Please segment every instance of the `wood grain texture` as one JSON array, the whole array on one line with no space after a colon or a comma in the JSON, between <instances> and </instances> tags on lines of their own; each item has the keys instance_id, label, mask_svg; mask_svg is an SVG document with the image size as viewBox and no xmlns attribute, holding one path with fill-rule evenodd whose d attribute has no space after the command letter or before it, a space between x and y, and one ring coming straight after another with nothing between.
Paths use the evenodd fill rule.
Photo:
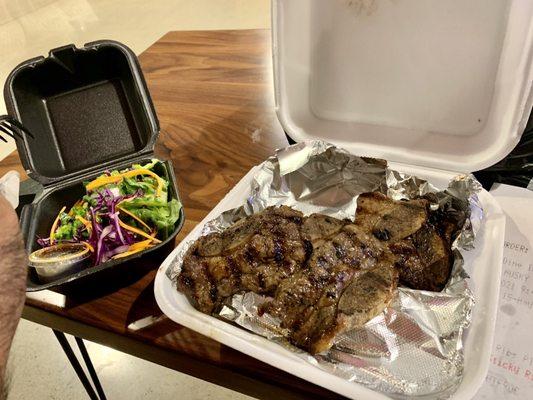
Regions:
<instances>
[{"instance_id":1,"label":"wood grain texture","mask_svg":"<svg viewBox=\"0 0 533 400\"><path fill-rule=\"evenodd\" d=\"M17 151L15 151L9 155L4 159L0 163L0 177L1 177L10 170L14 170L20 173L21 181L27 179L27 175L25 171L20 162L19 156Z\"/></svg>"},{"instance_id":2,"label":"wood grain texture","mask_svg":"<svg viewBox=\"0 0 533 400\"><path fill-rule=\"evenodd\" d=\"M177 178L186 218L183 229L176 239L180 242L246 173L253 166L261 162L287 143L274 111L273 87L271 65L270 31L245 30L238 31L169 32L140 56L140 62L160 120L161 131L156 147L157 157L172 160ZM40 323L57 327L72 321L83 327L72 332L121 349L245 393L264 398L335 398L334 394L240 353L168 320L157 307L153 294L153 281L159 260L154 260L148 272L131 284L121 288L100 292L91 288L83 289L75 296L66 296L48 291L28 294L26 317L32 319L30 310L38 310L41 316L32 318ZM10 169L23 171L14 153L0 163L0 175ZM173 364L158 355L162 351L176 355L183 363ZM200 367L192 372L186 367L187 360L199 362ZM131 344L131 340L143 343L143 352L136 352ZM114 338L107 341L105 331ZM95 329L104 334L93 335ZM205 375L200 365L205 365ZM234 377L245 377L244 381Z\"/></svg>"}]
</instances>

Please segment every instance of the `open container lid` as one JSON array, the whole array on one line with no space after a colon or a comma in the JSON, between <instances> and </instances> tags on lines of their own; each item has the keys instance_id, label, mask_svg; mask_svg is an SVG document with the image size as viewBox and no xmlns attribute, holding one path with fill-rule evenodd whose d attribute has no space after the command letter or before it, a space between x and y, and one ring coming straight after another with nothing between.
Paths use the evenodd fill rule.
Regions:
<instances>
[{"instance_id":1,"label":"open container lid","mask_svg":"<svg viewBox=\"0 0 533 400\"><path fill-rule=\"evenodd\" d=\"M472 172L492 165L507 155L518 142L527 122L533 102L532 88L533 72L533 1L527 0L417 1L273 0L273 51L276 106L278 117L287 134L294 140L323 139L342 147L355 154L383 158L394 162L455 172Z\"/></svg>"},{"instance_id":2,"label":"open container lid","mask_svg":"<svg viewBox=\"0 0 533 400\"><path fill-rule=\"evenodd\" d=\"M121 160L152 152L159 130L159 123L136 56L129 48L115 41L100 41L89 43L80 49L70 45L51 50L48 57L38 57L22 63L13 70L5 83L4 94L8 113L20 121L35 137L18 141L17 146L22 163L30 177L45 185L71 178Z\"/></svg>"}]
</instances>

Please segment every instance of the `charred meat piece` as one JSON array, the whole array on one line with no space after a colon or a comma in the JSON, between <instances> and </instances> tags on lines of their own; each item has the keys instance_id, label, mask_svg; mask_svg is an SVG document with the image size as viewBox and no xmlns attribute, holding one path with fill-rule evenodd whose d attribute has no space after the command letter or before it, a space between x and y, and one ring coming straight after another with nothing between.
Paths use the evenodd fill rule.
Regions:
<instances>
[{"instance_id":1,"label":"charred meat piece","mask_svg":"<svg viewBox=\"0 0 533 400\"><path fill-rule=\"evenodd\" d=\"M281 282L272 301L264 304L260 312L266 312L281 319L281 327L288 329L290 342L314 354L330 349L336 335L354 327L361 326L381 312L389 303L397 286L398 274L394 268L391 255L375 238L366 234L358 227L352 224L346 224L340 232L328 241L315 248L306 268Z\"/></svg>"},{"instance_id":2,"label":"charred meat piece","mask_svg":"<svg viewBox=\"0 0 533 400\"><path fill-rule=\"evenodd\" d=\"M451 241L464 221L464 217L440 211L430 212L430 200L423 198L407 201L394 201L379 193L362 193L358 199L356 219L352 222L318 214L305 217L302 213L285 206L268 208L261 212L244 218L222 232L200 237L188 250L183 260L182 269L177 281L178 289L186 294L195 307L205 313L216 313L235 293L251 291L273 297L263 304L259 312L272 314L281 321L281 327L288 331L288 338L293 344L314 354L331 348L336 335L349 329L361 326L381 312L393 298L398 282L411 288L441 291L448 279L452 264Z\"/></svg>"},{"instance_id":3,"label":"charred meat piece","mask_svg":"<svg viewBox=\"0 0 533 400\"><path fill-rule=\"evenodd\" d=\"M451 254L450 245L437 232L433 226L425 224L421 229L411 236L396 243L390 245L391 252L396 256L395 266L398 268L400 276L400 283L405 286L418 290L441 291L448 280L451 270L453 260Z\"/></svg>"},{"instance_id":4,"label":"charred meat piece","mask_svg":"<svg viewBox=\"0 0 533 400\"><path fill-rule=\"evenodd\" d=\"M367 245L358 240L356 233L352 231L349 225L331 239L315 247L305 269L282 281L275 293L274 299L263 307L262 312L267 312L277 317L284 317L283 327L292 328L297 321L305 318L302 314L306 308L315 304L329 285L341 282L349 277L344 275L354 273L361 265L374 266L378 258L372 254Z\"/></svg>"},{"instance_id":5,"label":"charred meat piece","mask_svg":"<svg viewBox=\"0 0 533 400\"><path fill-rule=\"evenodd\" d=\"M421 228L428 218L429 201L421 199L406 201L393 201L383 194L375 192L361 194L358 198L356 217L355 223L363 227L367 232L371 233L379 239L386 242L392 243L411 235Z\"/></svg>"},{"instance_id":6,"label":"charred meat piece","mask_svg":"<svg viewBox=\"0 0 533 400\"><path fill-rule=\"evenodd\" d=\"M351 222L346 220L341 220L321 214L312 214L306 218L301 229L302 237L312 243L316 248L326 240L340 231L346 224Z\"/></svg>"},{"instance_id":7,"label":"charred meat piece","mask_svg":"<svg viewBox=\"0 0 533 400\"><path fill-rule=\"evenodd\" d=\"M466 218L465 214L451 214L439 210L431 213L428 220L419 230L409 237L390 245L391 252L397 256L395 264L399 271L401 284L408 287L419 290L440 291L444 288L449 278L453 264L453 257L451 247L454 238L463 225Z\"/></svg>"},{"instance_id":8,"label":"charred meat piece","mask_svg":"<svg viewBox=\"0 0 533 400\"><path fill-rule=\"evenodd\" d=\"M390 302L394 295L398 280L398 273L391 263L380 263L367 270L358 270L345 266L337 268L329 278L319 277L318 280L323 282L323 286L309 297L304 297L307 301L297 307L291 307L285 314L278 308L282 323L282 327L289 328L289 339L293 344L314 354L328 350L333 344L335 338L338 334L363 325L383 311ZM317 278L312 274L299 277L298 285L291 289L291 293L296 294L312 286Z\"/></svg>"},{"instance_id":9,"label":"charred meat piece","mask_svg":"<svg viewBox=\"0 0 533 400\"><path fill-rule=\"evenodd\" d=\"M293 274L303 266L306 259L310 254L310 245L303 240L300 231L305 219L301 213L288 207L269 207L260 213L244 218L221 233L215 233L199 238L186 253L177 283L179 290L186 294L195 306L202 312L209 313L217 311L226 299L236 293L244 291L251 291L264 294L273 293L281 280Z\"/></svg>"},{"instance_id":10,"label":"charred meat piece","mask_svg":"<svg viewBox=\"0 0 533 400\"><path fill-rule=\"evenodd\" d=\"M423 198L406 201L394 201L379 193L366 193L359 196L355 223L388 245L395 258L394 265L398 268L400 277L400 284L414 289L436 291L441 291L444 287L449 278L453 261L451 245L454 236L463 225L465 218L463 214L457 216L443 210L429 211L429 201Z\"/></svg>"}]
</instances>

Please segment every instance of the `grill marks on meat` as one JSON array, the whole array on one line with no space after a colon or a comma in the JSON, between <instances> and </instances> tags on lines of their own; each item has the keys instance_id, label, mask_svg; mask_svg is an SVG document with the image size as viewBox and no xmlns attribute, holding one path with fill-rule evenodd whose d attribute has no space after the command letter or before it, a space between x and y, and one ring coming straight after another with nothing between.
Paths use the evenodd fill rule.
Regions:
<instances>
[{"instance_id":1,"label":"grill marks on meat","mask_svg":"<svg viewBox=\"0 0 533 400\"><path fill-rule=\"evenodd\" d=\"M241 220L221 233L215 233L199 238L189 249L184 258L182 269L177 282L179 290L186 294L195 306L204 313L212 313L218 311L226 299L239 292L250 291L262 294L270 294L276 289L280 281L293 274L303 266L308 255L308 251L300 233L300 228L304 219L303 214L286 206L277 208L271 207L261 213L255 214Z\"/></svg>"},{"instance_id":2,"label":"grill marks on meat","mask_svg":"<svg viewBox=\"0 0 533 400\"><path fill-rule=\"evenodd\" d=\"M355 224L356 223L368 232L373 234L378 239L392 243L411 235L420 229L427 220L428 216L429 202L424 199L419 199L407 201L394 201L379 192L362 193L358 198Z\"/></svg>"},{"instance_id":3,"label":"grill marks on meat","mask_svg":"<svg viewBox=\"0 0 533 400\"><path fill-rule=\"evenodd\" d=\"M453 236L462 224L443 213L432 213L429 209L429 201L422 198L409 201L394 201L379 193L366 193L359 196L355 223L314 213L306 218L302 213L285 206L268 208L262 212L242 219L221 233L215 233L199 238L190 248L184 258L181 272L178 278L178 287L200 311L211 314L218 311L227 299L236 293L250 291L271 296L271 300L263 304L259 312L268 313L278 318L289 333L288 340L313 354L327 350L332 346L335 336L344 331L363 325L382 311L393 298L398 282L415 289L441 290L449 276L452 260L450 246Z\"/></svg>"},{"instance_id":4,"label":"grill marks on meat","mask_svg":"<svg viewBox=\"0 0 533 400\"><path fill-rule=\"evenodd\" d=\"M290 342L313 353L324 351L331 347L335 336L347 329L362 325L383 310L391 300L399 278L390 259L390 252L378 239L353 223L318 214L305 217L299 212L283 206L278 208L270 207L262 212L245 218L221 233L214 233L198 239L185 254L181 273L178 278L178 288L185 293L197 308L206 313L216 312L234 293L250 291L273 296L272 300L264 304L260 312L267 312L281 320L281 326L288 329Z\"/></svg>"},{"instance_id":5,"label":"grill marks on meat","mask_svg":"<svg viewBox=\"0 0 533 400\"><path fill-rule=\"evenodd\" d=\"M394 265L398 268L401 285L420 290L441 291L448 280L451 272L453 261L451 246L454 236L462 226L466 215L452 215L440 210L433 212L429 210L429 201L423 198L407 201L394 201L379 193L365 193L359 196L355 223L387 245L394 256Z\"/></svg>"},{"instance_id":6,"label":"grill marks on meat","mask_svg":"<svg viewBox=\"0 0 533 400\"><path fill-rule=\"evenodd\" d=\"M328 350L333 344L335 338L338 334L363 325L383 311L388 305L392 299L398 282L398 274L392 264L380 261L377 265L369 270L347 270L337 276L336 282L330 286L330 290L325 291L312 309L308 311L308 317L304 324L291 332L291 340L294 344L307 349L313 354Z\"/></svg>"},{"instance_id":7,"label":"grill marks on meat","mask_svg":"<svg viewBox=\"0 0 533 400\"><path fill-rule=\"evenodd\" d=\"M397 283L398 275L388 254L378 241L365 233L358 227L352 224L346 224L339 233L316 248L308 262L307 267L281 282L272 301L264 304L259 313L266 312L280 319L281 327L289 329L289 341L313 354L327 350L332 346L335 336L342 332L364 324L383 310L389 303L393 296Z\"/></svg>"},{"instance_id":8,"label":"grill marks on meat","mask_svg":"<svg viewBox=\"0 0 533 400\"><path fill-rule=\"evenodd\" d=\"M441 291L448 280L452 265L453 260L449 243L437 233L434 227L426 223L422 228L410 237L390 245L392 253L397 256L395 264L400 273L400 281L403 285L420 290Z\"/></svg>"}]
</instances>

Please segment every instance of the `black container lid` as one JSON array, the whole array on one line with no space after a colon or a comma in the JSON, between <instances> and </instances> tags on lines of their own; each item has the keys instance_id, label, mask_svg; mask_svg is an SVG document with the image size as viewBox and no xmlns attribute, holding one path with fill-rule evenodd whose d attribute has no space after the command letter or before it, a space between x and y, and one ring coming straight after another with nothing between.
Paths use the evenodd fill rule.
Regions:
<instances>
[{"instance_id":1,"label":"black container lid","mask_svg":"<svg viewBox=\"0 0 533 400\"><path fill-rule=\"evenodd\" d=\"M159 123L137 57L129 48L118 42L105 40L89 43L80 48L70 45L51 50L48 57L39 57L23 62L12 71L5 84L4 93L8 113L20 121L36 138L26 137L16 143L22 163L30 177L45 185L69 179L115 162L141 155L152 153L159 130Z\"/></svg>"}]
</instances>

